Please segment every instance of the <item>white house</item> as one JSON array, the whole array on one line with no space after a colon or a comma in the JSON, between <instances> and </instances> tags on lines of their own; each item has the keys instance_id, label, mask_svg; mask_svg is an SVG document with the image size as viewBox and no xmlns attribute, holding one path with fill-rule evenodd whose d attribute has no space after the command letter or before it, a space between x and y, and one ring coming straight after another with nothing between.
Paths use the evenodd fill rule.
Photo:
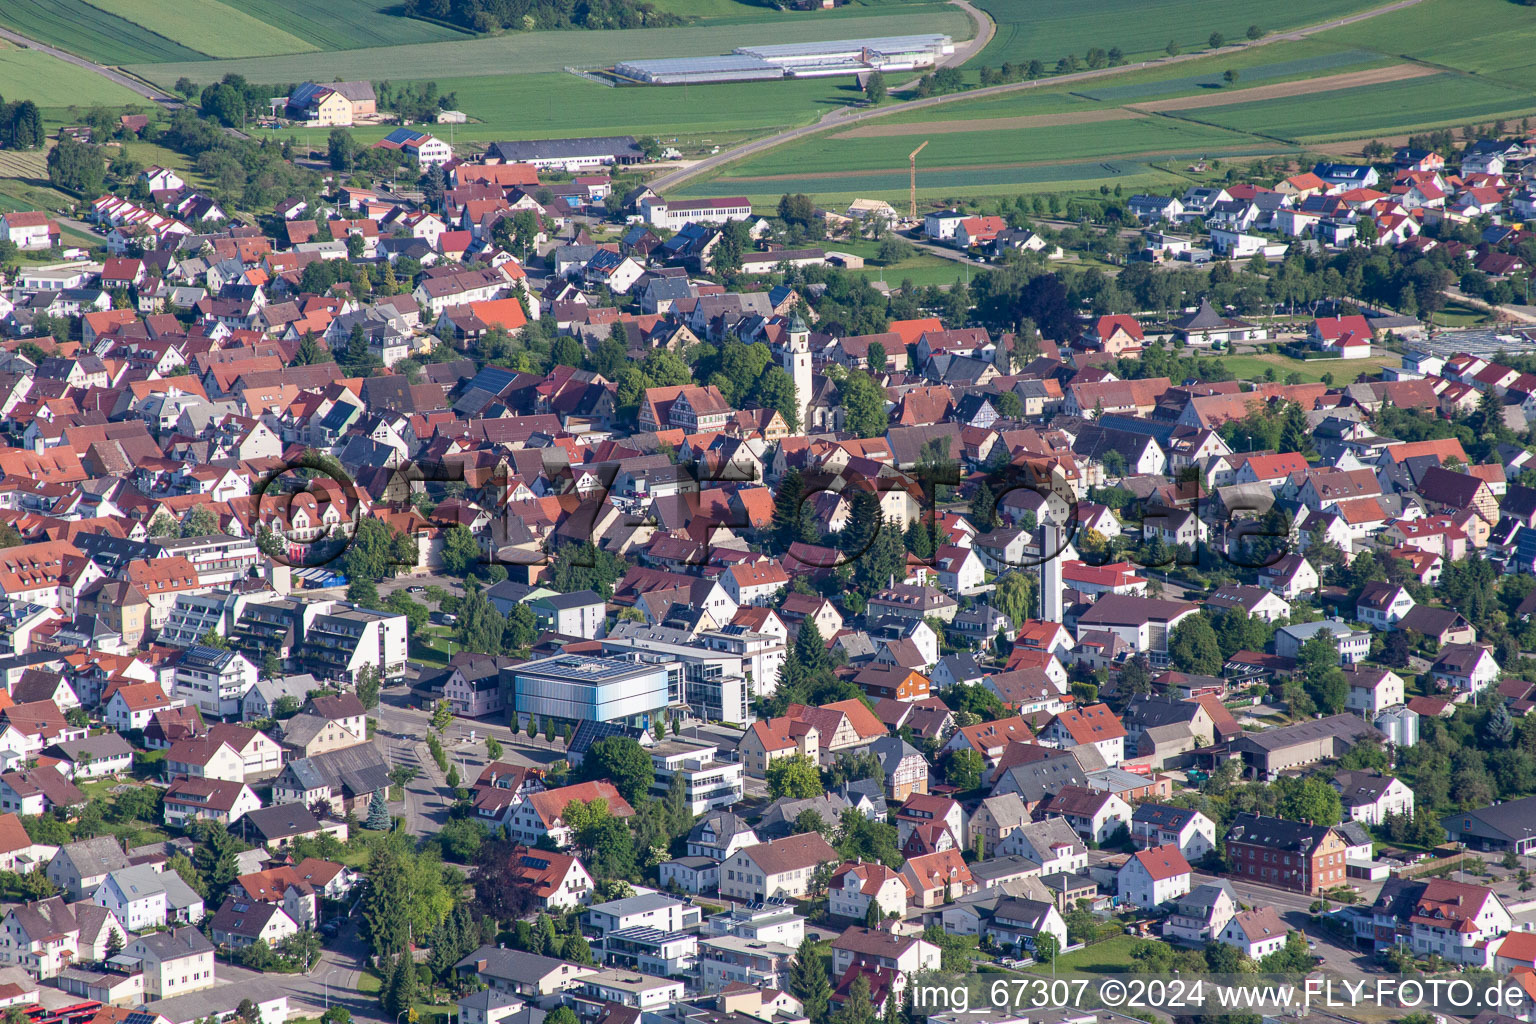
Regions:
<instances>
[{"instance_id":1,"label":"white house","mask_svg":"<svg viewBox=\"0 0 1536 1024\"><path fill-rule=\"evenodd\" d=\"M789 584L788 574L777 562L761 562L763 563L734 565L719 577L721 585L738 606L767 607L776 595Z\"/></svg>"},{"instance_id":2,"label":"white house","mask_svg":"<svg viewBox=\"0 0 1536 1024\"><path fill-rule=\"evenodd\" d=\"M1147 849L1169 845L1175 846L1188 861L1198 861L1215 847L1215 823L1198 810L1153 803L1144 803L1137 806L1131 819L1131 835L1138 848Z\"/></svg>"},{"instance_id":3,"label":"white house","mask_svg":"<svg viewBox=\"0 0 1536 1024\"><path fill-rule=\"evenodd\" d=\"M1250 958L1257 959L1279 950L1284 946L1289 930L1281 920L1274 906L1265 906L1236 913L1220 932L1218 941L1236 948Z\"/></svg>"},{"instance_id":4,"label":"white house","mask_svg":"<svg viewBox=\"0 0 1536 1024\"><path fill-rule=\"evenodd\" d=\"M906 880L897 872L879 863L858 861L844 864L834 875L829 886L829 910L833 915L859 920L864 919L871 901L878 906L883 917L904 915L907 909L909 889Z\"/></svg>"},{"instance_id":5,"label":"white house","mask_svg":"<svg viewBox=\"0 0 1536 1024\"><path fill-rule=\"evenodd\" d=\"M1347 710L1377 713L1387 708L1402 705L1405 699L1404 679L1389 669L1382 669L1361 665L1351 665L1343 672L1351 688L1346 704Z\"/></svg>"},{"instance_id":6,"label":"white house","mask_svg":"<svg viewBox=\"0 0 1536 1024\"><path fill-rule=\"evenodd\" d=\"M1389 814L1413 815L1415 804L1413 790L1396 777L1386 776L1381 773L1353 770L1340 770L1330 782L1339 791L1346 819L1372 825L1380 825Z\"/></svg>"},{"instance_id":7,"label":"white house","mask_svg":"<svg viewBox=\"0 0 1536 1024\"><path fill-rule=\"evenodd\" d=\"M1117 766L1125 760L1124 751L1125 729L1118 716L1114 714L1106 704L1101 703L1079 708L1073 708L1057 714L1040 733L1039 741L1042 745L1069 748L1079 746L1091 746L1101 755L1108 766Z\"/></svg>"},{"instance_id":8,"label":"white house","mask_svg":"<svg viewBox=\"0 0 1536 1024\"><path fill-rule=\"evenodd\" d=\"M1383 582L1372 582L1365 585L1357 602L1355 618L1377 629L1390 629L1415 607L1414 599L1402 585Z\"/></svg>"},{"instance_id":9,"label":"white house","mask_svg":"<svg viewBox=\"0 0 1536 1024\"><path fill-rule=\"evenodd\" d=\"M13 242L22 250L37 250L49 248L52 243L52 236L58 233L57 225L49 220L47 212L33 211L12 211L0 216L0 238Z\"/></svg>"},{"instance_id":10,"label":"white house","mask_svg":"<svg viewBox=\"0 0 1536 1024\"><path fill-rule=\"evenodd\" d=\"M1154 908L1186 894L1190 891L1191 867L1176 845L1170 844L1138 851L1130 857L1120 869L1117 875L1118 892L1125 899L1141 908Z\"/></svg>"}]
</instances>

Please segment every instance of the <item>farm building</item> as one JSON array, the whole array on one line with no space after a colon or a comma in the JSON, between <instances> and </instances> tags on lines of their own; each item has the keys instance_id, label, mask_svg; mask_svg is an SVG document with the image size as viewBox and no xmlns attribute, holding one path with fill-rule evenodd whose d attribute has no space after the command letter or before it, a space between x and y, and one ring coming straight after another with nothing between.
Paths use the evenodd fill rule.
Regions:
<instances>
[{"instance_id":1,"label":"farm building","mask_svg":"<svg viewBox=\"0 0 1536 1024\"><path fill-rule=\"evenodd\" d=\"M483 156L486 164L526 164L541 169L557 168L572 172L604 165L638 163L644 159L644 153L633 136L614 136L498 142L491 143Z\"/></svg>"},{"instance_id":2,"label":"farm building","mask_svg":"<svg viewBox=\"0 0 1536 1024\"><path fill-rule=\"evenodd\" d=\"M752 55L733 54L702 57L686 57L620 62L613 70L614 76L644 84L659 85L765 80L783 78L783 68Z\"/></svg>"},{"instance_id":3,"label":"farm building","mask_svg":"<svg viewBox=\"0 0 1536 1024\"><path fill-rule=\"evenodd\" d=\"M770 80L786 77L812 77L856 74L872 70L891 71L911 70L935 65L942 56L953 53L953 40L945 34L918 35L853 39L821 42L739 47L728 55L623 61L612 68L616 77L644 84L667 85L735 81Z\"/></svg>"}]
</instances>

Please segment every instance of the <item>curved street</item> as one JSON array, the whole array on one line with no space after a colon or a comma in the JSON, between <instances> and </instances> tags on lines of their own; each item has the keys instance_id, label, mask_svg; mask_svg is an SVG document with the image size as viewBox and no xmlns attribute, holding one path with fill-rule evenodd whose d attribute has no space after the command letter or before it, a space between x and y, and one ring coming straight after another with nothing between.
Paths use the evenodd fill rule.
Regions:
<instances>
[{"instance_id":1,"label":"curved street","mask_svg":"<svg viewBox=\"0 0 1536 1024\"><path fill-rule=\"evenodd\" d=\"M840 107L824 114L817 122L791 129L714 154L660 176L650 182L650 187L660 192L743 158L800 138L831 129L931 106L999 95L1047 86L1101 79L1151 67L1169 66L1215 55L1228 54L1283 41L1293 41L1415 5L1422 0L1396 0L1390 4L1287 32L1277 33L1251 41L1246 40L1213 50L1206 50L1101 69L1070 73L1039 79L986 87L940 96L917 99L875 108ZM969 9L969 3L959 3Z\"/></svg>"}]
</instances>

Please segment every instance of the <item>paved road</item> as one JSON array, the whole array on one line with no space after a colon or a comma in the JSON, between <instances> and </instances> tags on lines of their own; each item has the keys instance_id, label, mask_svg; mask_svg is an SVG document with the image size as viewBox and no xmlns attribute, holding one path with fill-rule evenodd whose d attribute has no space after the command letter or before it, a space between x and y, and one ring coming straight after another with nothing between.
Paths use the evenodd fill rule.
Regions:
<instances>
[{"instance_id":1,"label":"paved road","mask_svg":"<svg viewBox=\"0 0 1536 1024\"><path fill-rule=\"evenodd\" d=\"M935 256L955 262L983 269L991 269L992 265L984 261L973 258L965 252L940 243L936 243L921 237L915 237L903 235L904 240L925 251Z\"/></svg>"},{"instance_id":2,"label":"paved road","mask_svg":"<svg viewBox=\"0 0 1536 1024\"><path fill-rule=\"evenodd\" d=\"M182 104L179 98L167 94L147 84L108 67L90 61L63 50L49 46L7 29L0 28L0 37L18 45L45 53L95 73L145 98L165 106L169 109L179 108Z\"/></svg>"},{"instance_id":3,"label":"paved road","mask_svg":"<svg viewBox=\"0 0 1536 1024\"><path fill-rule=\"evenodd\" d=\"M995 35L996 27L990 16L976 8L967 0L948 0L954 5L962 9L970 18L974 27L973 38L957 45L952 54L938 62L938 67L959 67L974 56L982 52ZM919 80L915 78L910 81L889 91L893 93L900 93L913 90Z\"/></svg>"},{"instance_id":4,"label":"paved road","mask_svg":"<svg viewBox=\"0 0 1536 1024\"><path fill-rule=\"evenodd\" d=\"M1415 5L1422 0L1396 0L1390 4L1285 33L1279 33L1251 41L1246 40L1215 50L1206 50L1111 68L1085 71L1034 80L987 87L942 96L917 99L878 108L841 107L824 114L818 122L788 130L705 157L687 167L668 172L650 182L650 187L661 192L712 170L805 136L870 120L931 106L1022 91L1035 88L1100 79L1152 67L1168 66L1216 55L1230 54L1278 42L1296 40Z\"/></svg>"}]
</instances>

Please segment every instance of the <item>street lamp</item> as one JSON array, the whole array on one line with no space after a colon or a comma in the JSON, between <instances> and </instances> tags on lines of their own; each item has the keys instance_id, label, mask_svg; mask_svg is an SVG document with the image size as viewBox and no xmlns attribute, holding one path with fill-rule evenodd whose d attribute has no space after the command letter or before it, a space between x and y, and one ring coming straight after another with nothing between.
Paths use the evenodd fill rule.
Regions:
<instances>
[{"instance_id":1,"label":"street lamp","mask_svg":"<svg viewBox=\"0 0 1536 1024\"><path fill-rule=\"evenodd\" d=\"M321 978L323 989L324 1010L328 1010L328 978L337 970L334 968L325 973Z\"/></svg>"}]
</instances>

